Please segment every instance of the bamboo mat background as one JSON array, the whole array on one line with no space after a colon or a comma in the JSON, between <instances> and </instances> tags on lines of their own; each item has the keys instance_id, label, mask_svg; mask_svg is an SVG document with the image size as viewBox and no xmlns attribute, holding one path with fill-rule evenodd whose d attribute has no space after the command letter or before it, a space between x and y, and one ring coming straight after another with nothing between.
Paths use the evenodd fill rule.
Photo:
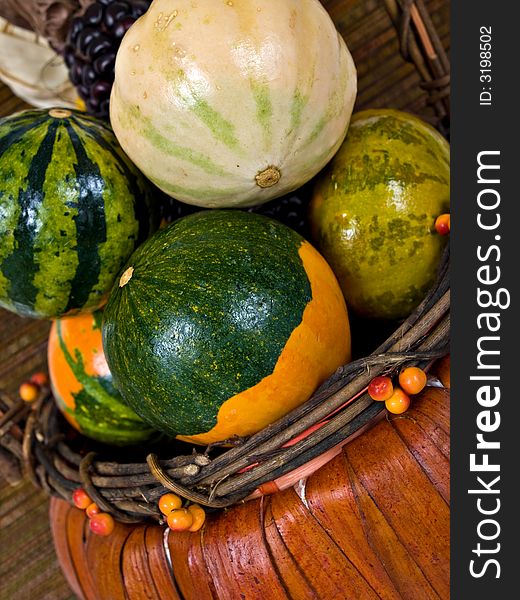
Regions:
<instances>
[{"instance_id":1,"label":"bamboo mat background","mask_svg":"<svg viewBox=\"0 0 520 600\"><path fill-rule=\"evenodd\" d=\"M412 65L404 62L399 53L397 36L381 0L322 0L346 40L357 67L359 89L356 108L391 107L405 109L425 117L432 115L415 69ZM54 553L48 522L48 501L46 495L37 490L26 480L14 487L10 486L0 472L0 600L66 600L75 599L62 575ZM46 368L46 344L50 323L23 319L0 309L0 392L14 398L19 384L34 372ZM449 49L449 0L430 0L426 3L445 48ZM28 108L26 104L12 94L8 88L0 83L0 117Z\"/></svg>"}]
</instances>

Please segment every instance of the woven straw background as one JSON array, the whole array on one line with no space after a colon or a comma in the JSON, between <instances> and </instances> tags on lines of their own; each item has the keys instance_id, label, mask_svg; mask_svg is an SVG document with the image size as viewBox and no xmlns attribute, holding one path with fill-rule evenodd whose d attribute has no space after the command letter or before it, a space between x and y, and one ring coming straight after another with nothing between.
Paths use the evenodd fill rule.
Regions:
<instances>
[{"instance_id":1,"label":"woven straw background","mask_svg":"<svg viewBox=\"0 0 520 600\"><path fill-rule=\"evenodd\" d=\"M396 33L381 0L322 0L348 44L358 69L359 91L356 108L387 106L409 110L425 117L432 115L414 67L400 57ZM0 472L0 600L64 600L74 598L59 569L53 549L48 522L48 499L25 480L15 487L10 487ZM0 309L0 390L14 397L19 384L34 372L45 368L45 354L49 323L22 319ZM431 0L426 3L445 48L449 49L449 0ZM28 107L13 95L9 89L0 84L0 117Z\"/></svg>"}]
</instances>

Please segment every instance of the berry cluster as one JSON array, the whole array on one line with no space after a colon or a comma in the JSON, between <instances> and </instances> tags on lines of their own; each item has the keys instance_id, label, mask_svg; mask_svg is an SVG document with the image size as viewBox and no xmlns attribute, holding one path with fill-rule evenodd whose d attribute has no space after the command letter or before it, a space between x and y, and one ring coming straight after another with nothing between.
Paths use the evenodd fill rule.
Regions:
<instances>
[{"instance_id":1,"label":"berry cluster","mask_svg":"<svg viewBox=\"0 0 520 600\"><path fill-rule=\"evenodd\" d=\"M372 379L368 386L367 392L372 399L376 401L384 401L387 411L394 414L401 414L409 408L411 400L409 395L415 395L421 392L427 384L427 375L423 370L417 367L407 367L400 372L398 378L399 386L394 386L391 378L387 376L379 376Z\"/></svg>"},{"instance_id":2,"label":"berry cluster","mask_svg":"<svg viewBox=\"0 0 520 600\"><path fill-rule=\"evenodd\" d=\"M114 75L114 67L116 54L124 34L137 19L148 10L151 0L97 0L87 7L84 13L72 19L64 52L64 59L69 71L69 77L86 105L88 112L102 118L107 118L109 113L109 101Z\"/></svg>"},{"instance_id":3,"label":"berry cluster","mask_svg":"<svg viewBox=\"0 0 520 600\"><path fill-rule=\"evenodd\" d=\"M159 500L159 508L162 514L166 516L169 528L174 531L185 531L196 532L201 528L205 521L206 514L203 508L196 504L191 504L183 508L182 505L182 499L177 495L173 493L165 493Z\"/></svg>"},{"instance_id":4,"label":"berry cluster","mask_svg":"<svg viewBox=\"0 0 520 600\"><path fill-rule=\"evenodd\" d=\"M77 488L72 494L72 501L77 508L84 510L89 520L89 527L91 531L97 535L104 536L110 535L113 531L115 526L115 522L112 516L107 513L101 512L97 504L94 502L83 488Z\"/></svg>"}]
</instances>

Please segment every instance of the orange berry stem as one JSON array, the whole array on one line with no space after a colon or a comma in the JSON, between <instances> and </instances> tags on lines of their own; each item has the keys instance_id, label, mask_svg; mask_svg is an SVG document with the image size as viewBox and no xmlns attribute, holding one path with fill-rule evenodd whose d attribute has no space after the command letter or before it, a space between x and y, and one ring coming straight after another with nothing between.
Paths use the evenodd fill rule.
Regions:
<instances>
[{"instance_id":1,"label":"orange berry stem","mask_svg":"<svg viewBox=\"0 0 520 600\"><path fill-rule=\"evenodd\" d=\"M192 525L194 520L193 516L191 512L184 508L180 508L174 510L170 512L167 518L167 523L170 529L174 531L185 531L189 529Z\"/></svg>"},{"instance_id":2,"label":"orange berry stem","mask_svg":"<svg viewBox=\"0 0 520 600\"><path fill-rule=\"evenodd\" d=\"M40 372L36 372L30 377L30 382L38 386L42 387L47 386L49 382L48 375L42 371L38 371Z\"/></svg>"},{"instance_id":3,"label":"orange berry stem","mask_svg":"<svg viewBox=\"0 0 520 600\"><path fill-rule=\"evenodd\" d=\"M385 401L390 398L393 392L393 384L391 378L387 376L377 376L372 379L369 384L367 390L368 393L371 398L376 401Z\"/></svg>"},{"instance_id":4,"label":"orange berry stem","mask_svg":"<svg viewBox=\"0 0 520 600\"><path fill-rule=\"evenodd\" d=\"M95 515L100 513L101 512L98 506L95 502L92 502L85 510L86 514L89 519L90 519Z\"/></svg>"},{"instance_id":5,"label":"orange berry stem","mask_svg":"<svg viewBox=\"0 0 520 600\"><path fill-rule=\"evenodd\" d=\"M400 387L408 394L414 395L419 393L423 390L427 383L427 376L424 370L418 367L407 367L400 372L398 378Z\"/></svg>"},{"instance_id":6,"label":"orange berry stem","mask_svg":"<svg viewBox=\"0 0 520 600\"><path fill-rule=\"evenodd\" d=\"M76 488L72 493L72 500L74 504L77 508L83 509L87 509L93 502L91 498L83 488Z\"/></svg>"},{"instance_id":7,"label":"orange berry stem","mask_svg":"<svg viewBox=\"0 0 520 600\"><path fill-rule=\"evenodd\" d=\"M196 504L191 504L187 509L190 514L191 514L193 518L193 524L189 527L188 531L193 532L200 530L205 521L206 517L206 513L204 509L200 505Z\"/></svg>"},{"instance_id":8,"label":"orange berry stem","mask_svg":"<svg viewBox=\"0 0 520 600\"><path fill-rule=\"evenodd\" d=\"M177 494L171 493L167 493L160 497L158 504L159 505L159 509L163 515L167 516L174 510L182 508L182 500Z\"/></svg>"}]
</instances>

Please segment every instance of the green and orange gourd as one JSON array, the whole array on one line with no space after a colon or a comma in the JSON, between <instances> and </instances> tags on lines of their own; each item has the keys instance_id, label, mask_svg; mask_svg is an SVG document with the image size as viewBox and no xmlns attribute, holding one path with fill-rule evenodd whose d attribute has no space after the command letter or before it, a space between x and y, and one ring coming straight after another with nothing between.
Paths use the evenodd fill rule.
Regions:
<instances>
[{"instance_id":1,"label":"green and orange gourd","mask_svg":"<svg viewBox=\"0 0 520 600\"><path fill-rule=\"evenodd\" d=\"M51 386L55 400L62 413L72 426L85 436L108 444L121 445L134 444L147 440L156 433L152 428L141 420L123 401L115 386L103 352L101 329L102 312L97 312L54 320L51 329L48 344L48 364Z\"/></svg>"},{"instance_id":2,"label":"green and orange gourd","mask_svg":"<svg viewBox=\"0 0 520 600\"><path fill-rule=\"evenodd\" d=\"M192 442L204 444L254 433L282 416L306 400L323 381L350 358L350 329L345 302L335 276L321 255L303 238L287 227L273 220L242 211L203 211L179 220L152 236L130 258L119 281L115 285L104 313L103 340L105 354L116 384L125 400L145 421L168 434Z\"/></svg>"}]
</instances>

